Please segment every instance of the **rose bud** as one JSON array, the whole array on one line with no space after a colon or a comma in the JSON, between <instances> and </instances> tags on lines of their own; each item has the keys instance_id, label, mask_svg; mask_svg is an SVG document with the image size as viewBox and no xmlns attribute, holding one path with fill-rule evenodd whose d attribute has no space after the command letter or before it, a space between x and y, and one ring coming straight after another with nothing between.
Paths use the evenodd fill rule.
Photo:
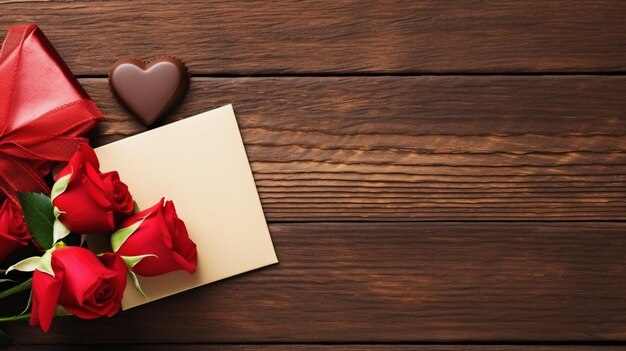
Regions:
<instances>
[{"instance_id":1,"label":"rose bud","mask_svg":"<svg viewBox=\"0 0 626 351\"><path fill-rule=\"evenodd\" d=\"M128 186L120 180L118 173L119 172L113 171L100 175L106 192L111 198L116 221L119 222L129 217L134 211L134 204L133 199L128 189Z\"/></svg>"},{"instance_id":2,"label":"rose bud","mask_svg":"<svg viewBox=\"0 0 626 351\"><path fill-rule=\"evenodd\" d=\"M51 252L50 268L54 275L38 269L34 271L32 285L32 308L30 322L31 326L40 325L44 331L49 331L58 304L69 312L82 319L92 319L104 316L112 316L120 310L121 302L127 279L127 269L123 260L115 254L107 253L98 257L92 251L80 247L68 246L55 249Z\"/></svg>"},{"instance_id":3,"label":"rose bud","mask_svg":"<svg viewBox=\"0 0 626 351\"><path fill-rule=\"evenodd\" d=\"M0 262L4 260L12 251L19 247L27 245L31 241L31 236L29 233L21 211L11 200L5 199L0 208Z\"/></svg>"},{"instance_id":4,"label":"rose bud","mask_svg":"<svg viewBox=\"0 0 626 351\"><path fill-rule=\"evenodd\" d=\"M115 224L128 217L133 212L133 200L126 185L120 181L117 172L101 173L99 169L99 163L94 151L88 145L82 144L77 150L70 160L67 166L60 170L55 179L55 183L52 189L52 201L58 212L57 219L71 231L83 234L110 232L115 228Z\"/></svg>"},{"instance_id":5,"label":"rose bud","mask_svg":"<svg viewBox=\"0 0 626 351\"><path fill-rule=\"evenodd\" d=\"M196 244L190 239L184 222L178 218L172 201L165 202L162 198L157 204L132 216L123 223L120 229L111 236L112 249L125 260L132 272L144 276L155 276L178 270L184 270L190 273L195 272L197 260Z\"/></svg>"}]
</instances>

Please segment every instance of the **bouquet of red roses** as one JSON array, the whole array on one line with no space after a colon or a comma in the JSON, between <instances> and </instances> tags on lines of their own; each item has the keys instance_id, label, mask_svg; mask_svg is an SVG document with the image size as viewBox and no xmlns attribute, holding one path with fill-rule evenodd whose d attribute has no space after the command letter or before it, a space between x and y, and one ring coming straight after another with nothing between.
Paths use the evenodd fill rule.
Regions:
<instances>
[{"instance_id":1,"label":"bouquet of red roses","mask_svg":"<svg viewBox=\"0 0 626 351\"><path fill-rule=\"evenodd\" d=\"M137 275L150 277L177 270L184 270L191 273L196 269L196 247L189 237L184 223L177 215L173 203L163 199L150 208L139 210L129 190L116 172L102 173L95 153L82 136L104 117L74 77L50 43L36 25L11 27L0 50L0 263L2 267L0 279L0 300L17 293L31 290L31 296L24 311L17 315L0 317L0 322L29 319L32 326L38 325L47 332L55 315L73 315L85 319L111 316L119 311L127 280L140 290ZM110 249L95 253L88 249L84 239L89 236L110 236ZM0 347L7 344L7 337L0 331Z\"/></svg>"},{"instance_id":2,"label":"bouquet of red roses","mask_svg":"<svg viewBox=\"0 0 626 351\"><path fill-rule=\"evenodd\" d=\"M117 172L101 173L95 152L86 144L80 144L68 164L55 175L50 197L40 193L18 193L19 203L14 203L7 198L0 209L0 261L17 248L33 243L43 254L24 259L12 265L6 270L7 274L14 270L32 273L32 277L0 294L0 298L28 289L32 289L30 313L6 318L2 320L30 319L31 326L40 325L44 332L48 330L55 315L74 315L80 318L89 319L114 315L119 311L128 276L132 279L136 288L141 291L136 275L152 277L177 270L184 270L190 273L195 272L197 256L195 244L190 240L184 222L178 217L173 203L163 199L153 206L144 210L139 210L133 200L128 188L121 180ZM86 235L110 235L111 251L96 254L82 245Z\"/></svg>"}]
</instances>

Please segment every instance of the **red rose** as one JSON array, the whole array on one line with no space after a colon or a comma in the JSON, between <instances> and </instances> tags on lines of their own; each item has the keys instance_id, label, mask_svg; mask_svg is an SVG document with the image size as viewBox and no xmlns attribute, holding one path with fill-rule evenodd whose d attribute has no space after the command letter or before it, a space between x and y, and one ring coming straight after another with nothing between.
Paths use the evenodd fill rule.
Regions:
<instances>
[{"instance_id":1,"label":"red rose","mask_svg":"<svg viewBox=\"0 0 626 351\"><path fill-rule=\"evenodd\" d=\"M18 247L27 245L31 239L31 237L29 233L22 214L19 208L9 199L5 199L0 208L0 262L9 254Z\"/></svg>"},{"instance_id":2,"label":"red rose","mask_svg":"<svg viewBox=\"0 0 626 351\"><path fill-rule=\"evenodd\" d=\"M64 307L67 311L82 319L94 319L105 315L111 317L121 309L121 302L127 279L127 269L125 263L119 256L109 253L96 257L94 253L84 248L67 246L52 251L51 264L54 276L36 269L33 274L32 289L33 296L30 326L40 325L44 331L48 331L55 313L57 304Z\"/></svg>"},{"instance_id":3,"label":"red rose","mask_svg":"<svg viewBox=\"0 0 626 351\"><path fill-rule=\"evenodd\" d=\"M128 186L120 180L118 173L119 172L114 171L105 173L100 176L103 182L105 191L109 195L113 205L114 212L118 221L128 218L134 211L134 204L133 199L128 189Z\"/></svg>"},{"instance_id":4,"label":"red rose","mask_svg":"<svg viewBox=\"0 0 626 351\"><path fill-rule=\"evenodd\" d=\"M122 224L121 229L114 233L111 238L113 250L128 262L132 262L132 258L138 258L145 256L137 263L136 261L130 264L132 271L143 276L155 276L178 270L185 270L190 273L195 272L197 260L196 244L190 239L184 222L178 218L174 205L171 201L164 202L162 198L161 201L152 207L133 215Z\"/></svg>"},{"instance_id":5,"label":"red rose","mask_svg":"<svg viewBox=\"0 0 626 351\"><path fill-rule=\"evenodd\" d=\"M133 212L133 200L126 185L120 181L116 172L102 174L99 170L99 163L94 151L87 145L81 145L65 167L57 174L53 188L52 200L54 205L60 212L58 219L71 231L84 234L107 232L112 231L115 227L116 222L128 217Z\"/></svg>"}]
</instances>

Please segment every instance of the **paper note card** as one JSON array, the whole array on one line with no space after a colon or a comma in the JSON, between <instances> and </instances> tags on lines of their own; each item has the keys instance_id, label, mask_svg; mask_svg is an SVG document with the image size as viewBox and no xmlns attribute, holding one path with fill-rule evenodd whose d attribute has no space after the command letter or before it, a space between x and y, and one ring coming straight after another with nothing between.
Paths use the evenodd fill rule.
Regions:
<instances>
[{"instance_id":1,"label":"paper note card","mask_svg":"<svg viewBox=\"0 0 626 351\"><path fill-rule=\"evenodd\" d=\"M158 202L162 196L174 202L179 217L185 221L190 236L197 245L198 255L197 272L192 275L183 271L170 273L162 276L140 279L141 286L151 301L146 300L135 289L129 279L123 301L123 309L127 309L202 285L278 262L273 246L232 106L229 105L106 145L96 149L101 165L102 172L117 170L142 210Z\"/></svg>"}]
</instances>

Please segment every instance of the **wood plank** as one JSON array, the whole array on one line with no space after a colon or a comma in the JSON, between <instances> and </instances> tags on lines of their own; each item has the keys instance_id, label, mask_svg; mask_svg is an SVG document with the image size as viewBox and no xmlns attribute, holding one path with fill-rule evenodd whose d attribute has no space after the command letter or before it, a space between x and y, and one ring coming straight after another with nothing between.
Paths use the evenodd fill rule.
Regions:
<instances>
[{"instance_id":1,"label":"wood plank","mask_svg":"<svg viewBox=\"0 0 626 351\"><path fill-rule=\"evenodd\" d=\"M591 346L569 345L565 346L517 345L399 345L387 345L383 344L369 345L365 344L347 345L292 344L285 345L277 344L266 345L260 344L247 345L213 344L192 345L188 344L181 345L137 344L107 344L103 345L88 345L89 349L94 351L115 349L120 351L135 350L168 351L172 350L183 351L263 351L267 350L278 351L369 351L377 350L386 351L407 351L411 350L420 351L527 351L623 351L626 347L622 346ZM65 351L84 350L86 345L23 345L14 347L10 350L19 351L52 351L56 350Z\"/></svg>"},{"instance_id":2,"label":"wood plank","mask_svg":"<svg viewBox=\"0 0 626 351\"><path fill-rule=\"evenodd\" d=\"M23 323L6 326L20 344L131 343L369 342L448 342L569 341L626 341L626 222L529 223L298 223L274 224L269 227L281 262L277 265L230 279L124 312L110 319L88 321L57 319L48 335Z\"/></svg>"},{"instance_id":3,"label":"wood plank","mask_svg":"<svg viewBox=\"0 0 626 351\"><path fill-rule=\"evenodd\" d=\"M584 76L508 77L499 76L478 77L453 76L449 77L253 78L196 78L184 103L165 123L229 103L234 103L243 137L266 214L270 221L329 220L600 220L622 220L626 211L626 100L626 77ZM83 84L109 119L95 130L93 141L97 146L146 130L127 114L113 98L104 79L81 79Z\"/></svg>"},{"instance_id":4,"label":"wood plank","mask_svg":"<svg viewBox=\"0 0 626 351\"><path fill-rule=\"evenodd\" d=\"M488 72L626 71L626 2L603 0L569 1L441 1L282 1L279 7L272 2L243 1L233 2L209 2L198 0L175 3L169 0L115 1L98 2L96 7L89 1L56 2L30 1L7 1L0 8L0 30L14 23L33 22L39 23L76 74L105 74L116 59L130 55L145 59L164 54L181 56L186 61L194 74L284 74L339 73Z\"/></svg>"}]
</instances>

